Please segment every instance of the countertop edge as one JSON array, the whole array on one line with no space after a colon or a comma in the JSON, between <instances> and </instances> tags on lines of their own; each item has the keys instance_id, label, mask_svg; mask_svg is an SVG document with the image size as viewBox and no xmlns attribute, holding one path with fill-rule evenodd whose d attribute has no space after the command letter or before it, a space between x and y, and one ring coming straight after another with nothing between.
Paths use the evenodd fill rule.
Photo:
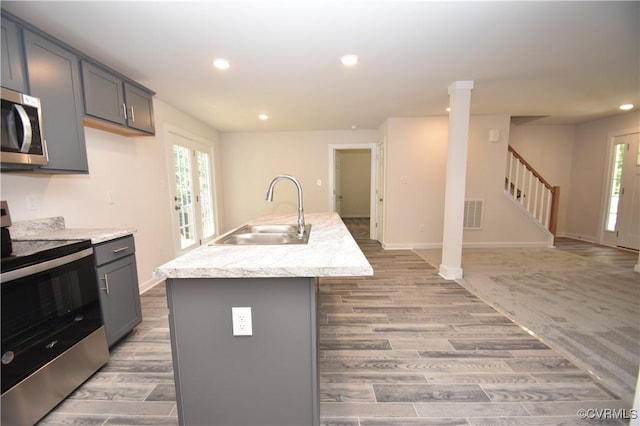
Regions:
<instances>
[{"instance_id":1,"label":"countertop edge","mask_svg":"<svg viewBox=\"0 0 640 426\"><path fill-rule=\"evenodd\" d=\"M187 271L180 269L172 269L166 268L162 271L158 270L154 271L154 276L166 279L207 279L230 278L291 278L298 277L321 278L342 277L373 276L375 271L371 268L327 267L319 268L315 267L303 268L286 268L270 267L267 272L263 269L252 270L247 268L210 268L193 271Z\"/></svg>"},{"instance_id":2,"label":"countertop edge","mask_svg":"<svg viewBox=\"0 0 640 426\"><path fill-rule=\"evenodd\" d=\"M134 228L112 229L96 229L68 228L46 231L25 235L12 236L12 239L19 240L82 240L89 239L93 245L95 245L131 235L138 231Z\"/></svg>"}]
</instances>

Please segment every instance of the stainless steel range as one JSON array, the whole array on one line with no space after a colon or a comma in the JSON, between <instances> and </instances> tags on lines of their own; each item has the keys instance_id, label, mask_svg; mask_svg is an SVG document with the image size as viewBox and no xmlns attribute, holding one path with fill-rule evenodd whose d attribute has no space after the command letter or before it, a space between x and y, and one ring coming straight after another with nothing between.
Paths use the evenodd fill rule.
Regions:
<instances>
[{"instance_id":1,"label":"stainless steel range","mask_svg":"<svg viewBox=\"0 0 640 426\"><path fill-rule=\"evenodd\" d=\"M2 425L33 425L109 360L109 355L98 297L98 286L95 273L93 251L90 240L50 241L10 241L10 232L2 230L3 248L0 277L1 289L1 421ZM2 228L8 228L8 209L4 203L1 210L6 212L7 219L3 219Z\"/></svg>"}]
</instances>

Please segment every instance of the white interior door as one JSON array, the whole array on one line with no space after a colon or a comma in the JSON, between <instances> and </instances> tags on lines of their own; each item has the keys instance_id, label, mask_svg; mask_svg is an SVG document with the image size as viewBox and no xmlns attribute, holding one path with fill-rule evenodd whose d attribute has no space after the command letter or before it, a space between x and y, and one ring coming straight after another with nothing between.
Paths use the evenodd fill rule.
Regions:
<instances>
[{"instance_id":1,"label":"white interior door","mask_svg":"<svg viewBox=\"0 0 640 426\"><path fill-rule=\"evenodd\" d=\"M341 189L342 185L341 170L341 152L337 150L335 152L335 177L334 184L335 206L335 210L340 216L341 214L342 193Z\"/></svg>"},{"instance_id":2,"label":"white interior door","mask_svg":"<svg viewBox=\"0 0 640 426\"><path fill-rule=\"evenodd\" d=\"M636 249L640 249L640 158L639 154L640 134L636 133L625 136L626 150L622 170L622 176L621 193L618 210L617 233L617 245L623 247Z\"/></svg>"},{"instance_id":3,"label":"white interior door","mask_svg":"<svg viewBox=\"0 0 640 426\"><path fill-rule=\"evenodd\" d=\"M384 143L380 142L377 146L376 165L377 171L376 196L375 200L376 204L376 210L375 219L376 217L375 230L377 241L383 242L383 234L384 190L384 166L385 156Z\"/></svg>"}]
</instances>

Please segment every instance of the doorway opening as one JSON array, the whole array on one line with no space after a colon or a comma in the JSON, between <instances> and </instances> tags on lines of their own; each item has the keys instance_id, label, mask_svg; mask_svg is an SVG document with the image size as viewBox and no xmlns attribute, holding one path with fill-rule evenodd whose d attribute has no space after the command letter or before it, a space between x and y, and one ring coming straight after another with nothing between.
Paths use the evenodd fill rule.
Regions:
<instances>
[{"instance_id":1,"label":"doorway opening","mask_svg":"<svg viewBox=\"0 0 640 426\"><path fill-rule=\"evenodd\" d=\"M377 228L379 224L377 210L376 196L378 192L377 165L377 144L369 144L329 145L329 204L331 211L337 212L343 219L360 221L364 223L368 218L368 227L367 238L377 239Z\"/></svg>"}]
</instances>

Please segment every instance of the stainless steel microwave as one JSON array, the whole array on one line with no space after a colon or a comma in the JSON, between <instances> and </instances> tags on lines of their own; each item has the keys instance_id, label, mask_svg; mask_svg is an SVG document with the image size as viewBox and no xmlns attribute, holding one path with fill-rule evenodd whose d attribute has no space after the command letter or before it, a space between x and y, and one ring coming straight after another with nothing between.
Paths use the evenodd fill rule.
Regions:
<instances>
[{"instance_id":1,"label":"stainless steel microwave","mask_svg":"<svg viewBox=\"0 0 640 426\"><path fill-rule=\"evenodd\" d=\"M17 92L3 87L1 91L1 141L0 162L4 165L19 165L23 167L36 167L48 164L48 157L42 124L42 112L40 99Z\"/></svg>"}]
</instances>

